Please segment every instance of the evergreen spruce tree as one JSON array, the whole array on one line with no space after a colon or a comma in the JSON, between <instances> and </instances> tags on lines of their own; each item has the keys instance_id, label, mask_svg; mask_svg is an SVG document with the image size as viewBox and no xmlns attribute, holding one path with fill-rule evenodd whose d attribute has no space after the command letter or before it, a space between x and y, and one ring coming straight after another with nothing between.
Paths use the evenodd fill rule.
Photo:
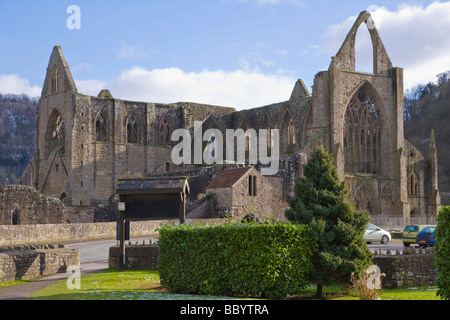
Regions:
<instances>
[{"instance_id":1,"label":"evergreen spruce tree","mask_svg":"<svg viewBox=\"0 0 450 320\"><path fill-rule=\"evenodd\" d=\"M339 283L348 283L352 272L358 274L371 264L372 256L363 238L364 232L369 221L369 217L366 211L357 210L352 204L347 201L347 190L344 182L340 182L332 157L324 151L323 147L319 147L312 154L308 162L304 167L304 178L296 178L294 186L294 197L288 197L289 208L284 215L292 222L308 225L317 241L318 247L314 255L314 270L310 280L317 285L316 297L321 297L323 286L330 282Z\"/></svg>"}]
</instances>

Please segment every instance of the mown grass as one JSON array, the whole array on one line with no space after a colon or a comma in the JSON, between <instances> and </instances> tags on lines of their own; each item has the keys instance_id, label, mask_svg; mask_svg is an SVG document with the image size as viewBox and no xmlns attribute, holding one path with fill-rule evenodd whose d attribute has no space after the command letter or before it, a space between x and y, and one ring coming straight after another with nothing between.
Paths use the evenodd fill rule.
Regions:
<instances>
[{"instance_id":1,"label":"mown grass","mask_svg":"<svg viewBox=\"0 0 450 320\"><path fill-rule=\"evenodd\" d=\"M107 269L99 273L81 275L80 288L69 289L67 285L68 280L62 280L31 295L32 299L41 300L171 300L182 300L197 299L201 300L212 299L227 299L224 297L204 296L168 293L160 284L158 271L129 271L119 272L116 270Z\"/></svg>"},{"instance_id":2,"label":"mown grass","mask_svg":"<svg viewBox=\"0 0 450 320\"><path fill-rule=\"evenodd\" d=\"M204 296L197 295L179 294L168 293L161 285L159 281L159 276L157 271L128 271L120 272L108 269L98 273L82 275L80 283L80 289L69 289L67 285L67 280L62 280L31 295L31 298L39 300L188 300L192 299L197 300L234 299L230 297ZM437 287L429 287L382 289L381 300L440 300L436 295ZM335 300L357 300L360 299L345 286L341 285L332 285L324 288L324 298ZM308 286L297 296L288 299L306 299L313 298L315 291L315 286Z\"/></svg>"}]
</instances>

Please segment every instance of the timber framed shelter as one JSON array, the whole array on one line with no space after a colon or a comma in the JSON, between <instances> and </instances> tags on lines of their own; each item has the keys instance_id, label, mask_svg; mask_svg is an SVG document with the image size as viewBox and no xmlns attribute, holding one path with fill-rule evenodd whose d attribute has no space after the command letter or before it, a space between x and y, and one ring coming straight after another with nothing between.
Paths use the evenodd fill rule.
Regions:
<instances>
[{"instance_id":1,"label":"timber framed shelter","mask_svg":"<svg viewBox=\"0 0 450 320\"><path fill-rule=\"evenodd\" d=\"M126 222L131 221L169 219L175 219L179 218L181 224L185 222L185 213L186 195L189 191L188 177L182 177L154 178L126 179L119 179L116 192L120 198L119 207L119 217L117 234L120 241L119 270L124 270L125 262L125 248L124 243L127 230L125 230Z\"/></svg>"}]
</instances>

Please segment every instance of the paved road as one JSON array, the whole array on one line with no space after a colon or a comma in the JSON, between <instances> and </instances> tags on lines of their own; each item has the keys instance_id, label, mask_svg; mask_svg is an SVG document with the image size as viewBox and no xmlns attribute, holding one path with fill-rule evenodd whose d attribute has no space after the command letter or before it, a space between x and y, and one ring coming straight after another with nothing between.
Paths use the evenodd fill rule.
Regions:
<instances>
[{"instance_id":1,"label":"paved road","mask_svg":"<svg viewBox=\"0 0 450 320\"><path fill-rule=\"evenodd\" d=\"M368 246L372 253L376 250L379 252L381 248L382 252L382 253L386 253L387 250L389 250L394 254L397 249L401 251L402 252L404 248L403 243L400 239L392 239L388 244L374 243L368 244ZM416 252L419 248L418 246L413 244L413 245L409 246L412 247L416 248Z\"/></svg>"},{"instance_id":2,"label":"paved road","mask_svg":"<svg viewBox=\"0 0 450 320\"><path fill-rule=\"evenodd\" d=\"M89 240L74 242L67 243L63 243L66 248L73 249L78 248L80 251L80 263L92 262L102 260L107 260L109 255L109 248L117 244L117 241L114 239L101 239L97 240ZM151 238L153 241L157 236L141 236L137 237L132 237L129 241L133 244L137 243L135 242L141 243L144 241L148 244ZM128 243L128 241L125 242Z\"/></svg>"}]
</instances>

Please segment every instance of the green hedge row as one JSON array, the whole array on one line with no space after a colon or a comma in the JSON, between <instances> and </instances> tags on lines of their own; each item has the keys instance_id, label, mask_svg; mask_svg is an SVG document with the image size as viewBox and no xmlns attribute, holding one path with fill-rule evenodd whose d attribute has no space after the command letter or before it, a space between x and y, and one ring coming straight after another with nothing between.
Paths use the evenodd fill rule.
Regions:
<instances>
[{"instance_id":1,"label":"green hedge row","mask_svg":"<svg viewBox=\"0 0 450 320\"><path fill-rule=\"evenodd\" d=\"M161 284L171 292L246 297L262 297L274 299L284 299L287 295L296 293L307 284L308 275L312 268L311 256L315 246L308 229L304 226L280 223L269 224L249 223L234 223L214 226L209 225L197 225L163 226L159 231L159 271Z\"/></svg>"},{"instance_id":2,"label":"green hedge row","mask_svg":"<svg viewBox=\"0 0 450 320\"><path fill-rule=\"evenodd\" d=\"M450 206L441 207L437 221L436 236L435 251L435 255L437 274L438 295L443 299L450 300Z\"/></svg>"}]
</instances>

